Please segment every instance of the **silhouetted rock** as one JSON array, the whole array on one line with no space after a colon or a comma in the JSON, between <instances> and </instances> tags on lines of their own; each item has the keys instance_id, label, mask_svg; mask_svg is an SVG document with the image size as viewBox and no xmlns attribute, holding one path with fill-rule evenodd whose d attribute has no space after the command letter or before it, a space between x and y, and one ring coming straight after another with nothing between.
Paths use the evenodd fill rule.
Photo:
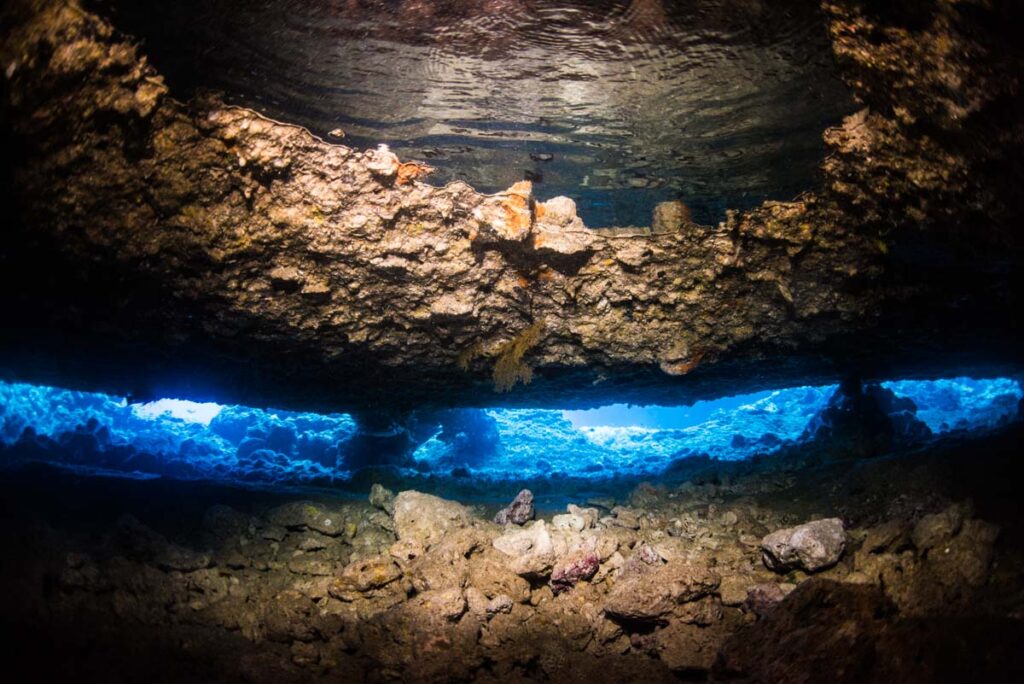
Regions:
<instances>
[{"instance_id":1,"label":"silhouetted rock","mask_svg":"<svg viewBox=\"0 0 1024 684\"><path fill-rule=\"evenodd\" d=\"M524 489L519 492L510 505L502 509L495 515L494 522L498 524L509 524L522 525L533 519L535 512L533 501L534 499L532 492L528 489Z\"/></svg>"}]
</instances>

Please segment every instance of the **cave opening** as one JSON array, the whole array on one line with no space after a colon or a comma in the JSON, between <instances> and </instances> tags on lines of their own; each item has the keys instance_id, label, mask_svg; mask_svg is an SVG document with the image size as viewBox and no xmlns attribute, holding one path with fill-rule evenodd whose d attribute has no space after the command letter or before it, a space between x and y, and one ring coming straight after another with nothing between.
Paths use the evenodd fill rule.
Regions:
<instances>
[{"instance_id":1,"label":"cave opening","mask_svg":"<svg viewBox=\"0 0 1024 684\"><path fill-rule=\"evenodd\" d=\"M766 682L1024 682L1024 533L1020 503L1024 406L1021 307L1024 50L1012 30L1015 2L816 0L182 0L7 0L0 8L0 196L10 228L0 243L0 597L9 669L35 681L158 682Z\"/></svg>"},{"instance_id":2,"label":"cave opening","mask_svg":"<svg viewBox=\"0 0 1024 684\"><path fill-rule=\"evenodd\" d=\"M20 383L0 383L1 436L7 465L38 461L88 472L286 487L337 488L342 494L358 493L370 478L442 491L452 485L484 499L510 487L543 480L589 482L588 487L620 489L645 479L673 481L679 473L689 475L694 464L730 463L811 449L837 459L885 456L952 435L980 435L1018 420L1023 390L1012 378L960 379L909 380L867 384L853 392L841 385L796 387L698 402L690 407L611 405L590 409L490 408L426 409L401 413L321 414L172 399L130 403L121 397Z\"/></svg>"}]
</instances>

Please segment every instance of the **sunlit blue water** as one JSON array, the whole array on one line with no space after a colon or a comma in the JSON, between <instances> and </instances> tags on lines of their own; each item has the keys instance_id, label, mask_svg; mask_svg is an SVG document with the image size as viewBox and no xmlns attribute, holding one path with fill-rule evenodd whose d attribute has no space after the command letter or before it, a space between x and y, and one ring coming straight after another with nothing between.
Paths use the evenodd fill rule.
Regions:
<instances>
[{"instance_id":1,"label":"sunlit blue water","mask_svg":"<svg viewBox=\"0 0 1024 684\"><path fill-rule=\"evenodd\" d=\"M0 383L0 440L5 446L3 459L36 460L83 468L194 479L322 485L345 480L352 474L346 463L346 444L359 430L349 415L304 413L165 399L145 404L131 404L119 397L24 384ZM410 451L406 471L447 475L456 467L474 476L502 480L559 474L592 478L659 473L678 459L699 454L725 460L745 459L799 439L810 421L837 388L829 386L784 389L699 403L691 407L632 407L617 405L589 411L498 409L482 411L476 421L494 426L487 438L444 435L439 428L422 436L422 443ZM995 427L1014 418L1023 389L1011 379L977 380L958 378L933 381L903 381L884 383L891 390L916 402L918 416L934 433Z\"/></svg>"}]
</instances>

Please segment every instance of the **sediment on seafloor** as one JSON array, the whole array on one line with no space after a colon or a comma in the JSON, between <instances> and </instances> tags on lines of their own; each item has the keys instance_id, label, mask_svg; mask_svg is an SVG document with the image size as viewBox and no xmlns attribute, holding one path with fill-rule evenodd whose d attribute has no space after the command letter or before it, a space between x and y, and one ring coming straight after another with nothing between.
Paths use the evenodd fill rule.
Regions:
<instances>
[{"instance_id":1,"label":"sediment on seafloor","mask_svg":"<svg viewBox=\"0 0 1024 684\"><path fill-rule=\"evenodd\" d=\"M841 462L794 470L755 469L695 478L674 486L644 484L627 493L579 498L568 506L497 524L491 521L499 504L466 504L419 492L372 487L368 499L351 500L176 482L88 478L42 469L6 474L0 582L9 590L0 624L19 638L13 661L30 663L40 677L74 675L78 681L108 681L111 667L127 680L143 674L148 681L464 681L802 681L1013 681L1022 672L1020 571L1024 567L1015 488L1020 427L1013 426L976 441L893 458Z\"/></svg>"}]
</instances>

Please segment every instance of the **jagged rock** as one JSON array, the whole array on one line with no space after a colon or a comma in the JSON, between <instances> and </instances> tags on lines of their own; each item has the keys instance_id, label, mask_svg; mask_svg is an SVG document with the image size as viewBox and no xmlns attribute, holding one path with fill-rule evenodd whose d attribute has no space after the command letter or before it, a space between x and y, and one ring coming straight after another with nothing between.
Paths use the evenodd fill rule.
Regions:
<instances>
[{"instance_id":1,"label":"jagged rock","mask_svg":"<svg viewBox=\"0 0 1024 684\"><path fill-rule=\"evenodd\" d=\"M510 596L504 595L499 595L490 600L486 605L486 612L490 614L505 613L511 612L514 603Z\"/></svg>"},{"instance_id":2,"label":"jagged rock","mask_svg":"<svg viewBox=\"0 0 1024 684\"><path fill-rule=\"evenodd\" d=\"M332 510L320 504L310 501L300 501L288 503L273 509L268 515L268 520L273 527L280 527L299 530L308 528L329 536L339 536L344 532L346 525L346 518L343 512L339 510Z\"/></svg>"},{"instance_id":3,"label":"jagged rock","mask_svg":"<svg viewBox=\"0 0 1024 684\"><path fill-rule=\"evenodd\" d=\"M582 532L586 527L586 519L582 516L569 513L552 516L552 527L557 530L563 530L575 532Z\"/></svg>"},{"instance_id":4,"label":"jagged rock","mask_svg":"<svg viewBox=\"0 0 1024 684\"><path fill-rule=\"evenodd\" d=\"M511 530L493 540L494 548L510 557L509 568L518 575L531 577L544 576L551 570L555 560L555 547L544 520L538 520L530 527L519 530Z\"/></svg>"},{"instance_id":5,"label":"jagged rock","mask_svg":"<svg viewBox=\"0 0 1024 684\"><path fill-rule=\"evenodd\" d=\"M472 518L471 512L465 507L457 503L434 496L414 491L403 491L398 494L394 502L394 513L395 531L400 541L412 540L426 547L441 540L449 532L469 525Z\"/></svg>"},{"instance_id":6,"label":"jagged rock","mask_svg":"<svg viewBox=\"0 0 1024 684\"><path fill-rule=\"evenodd\" d=\"M749 587L746 592L745 605L759 616L763 616L796 588L796 584L768 582L755 584Z\"/></svg>"},{"instance_id":7,"label":"jagged rock","mask_svg":"<svg viewBox=\"0 0 1024 684\"><path fill-rule=\"evenodd\" d=\"M524 489L519 492L510 505L504 508L497 513L493 519L496 524L509 524L522 525L534 518L535 512L533 501L534 499L532 492L528 489Z\"/></svg>"},{"instance_id":8,"label":"jagged rock","mask_svg":"<svg viewBox=\"0 0 1024 684\"><path fill-rule=\"evenodd\" d=\"M771 569L781 571L797 568L810 572L814 572L828 568L837 563L845 548L846 536L842 520L835 518L812 521L795 527L778 530L764 537L761 543L765 565Z\"/></svg>"},{"instance_id":9,"label":"jagged rock","mask_svg":"<svg viewBox=\"0 0 1024 684\"><path fill-rule=\"evenodd\" d=\"M797 381L827 381L858 370L868 376L941 373L955 348L957 363L1019 364L1010 275L1023 247L1017 226L1022 200L1011 185L1023 138L1002 110L1019 90L1017 54L983 37L1000 21L962 17L947 5L911 39L903 28L877 30L858 5L830 3L831 38L843 72L866 107L824 133L828 150L819 185L792 202L771 202L726 216L719 227L670 231L684 219L679 204L657 210L656 230L581 233L590 245L565 244L552 253L544 216L534 217L534 208L549 205L560 221L569 216L565 200L535 206L528 182L489 198L458 181L438 188L400 180L420 167L381 149L366 153L322 141L308 131L206 98L187 103L172 94L133 40L78 3L17 0L3 25L0 60L12 70L3 93L5 138L21 151L10 159L11 254L0 276L11 299L0 362L10 375L27 374L32 355L69 353L55 340L75 338L75 363L56 364L50 382L140 396L169 376L203 377L222 400L257 405L303 404L332 411L395 402L397 386L404 405L560 404L601 400L688 400ZM494 350L536 320L545 320L545 334L530 354L546 370L512 395L494 394ZM947 265L968 247L976 256L951 279ZM31 331L58 325L45 349ZM943 130L939 137L910 122L934 119ZM23 287L39 271L52 279L46 288ZM432 304L446 293L465 303L461 309ZM936 83L972 84L954 98ZM297 269L285 278L268 278L268 268ZM122 282L159 283L159 288L118 288Z\"/></svg>"},{"instance_id":10,"label":"jagged rock","mask_svg":"<svg viewBox=\"0 0 1024 684\"><path fill-rule=\"evenodd\" d=\"M386 512L390 514L394 514L394 505L395 495L389 490L376 483L371 486L369 497L370 505Z\"/></svg>"},{"instance_id":11,"label":"jagged rock","mask_svg":"<svg viewBox=\"0 0 1024 684\"><path fill-rule=\"evenodd\" d=\"M296 590L285 590L276 595L266 604L263 616L263 621L267 638L273 641L279 641L288 643L295 641L310 642L316 638L316 633L311 618L316 608L312 600Z\"/></svg>"},{"instance_id":12,"label":"jagged rock","mask_svg":"<svg viewBox=\"0 0 1024 684\"><path fill-rule=\"evenodd\" d=\"M369 593L386 587L397 580L402 576L402 572L393 559L386 555L383 555L354 561L345 567L329 588L330 596L346 601L352 601L367 597Z\"/></svg>"},{"instance_id":13,"label":"jagged rock","mask_svg":"<svg viewBox=\"0 0 1024 684\"><path fill-rule=\"evenodd\" d=\"M584 254L592 250L596 235L588 230L581 219L577 216L575 202L567 197L556 197L536 206L536 222L533 228L533 248L541 252L550 252L564 256L572 256Z\"/></svg>"},{"instance_id":14,"label":"jagged rock","mask_svg":"<svg viewBox=\"0 0 1024 684\"><path fill-rule=\"evenodd\" d=\"M940 544L947 542L960 532L962 525L970 513L970 506L966 504L954 504L941 512L924 516L914 527L911 534L911 540L916 548L923 553Z\"/></svg>"},{"instance_id":15,"label":"jagged rock","mask_svg":"<svg viewBox=\"0 0 1024 684\"><path fill-rule=\"evenodd\" d=\"M600 565L599 556L593 551L580 551L560 559L555 564L551 574L550 585L555 596L572 588L580 581L589 580L595 575Z\"/></svg>"},{"instance_id":16,"label":"jagged rock","mask_svg":"<svg viewBox=\"0 0 1024 684\"><path fill-rule=\"evenodd\" d=\"M612 509L613 517L610 521L611 524L633 530L640 529L640 518L638 512L632 509L620 506L617 506Z\"/></svg>"},{"instance_id":17,"label":"jagged rock","mask_svg":"<svg viewBox=\"0 0 1024 684\"><path fill-rule=\"evenodd\" d=\"M396 155L392 153L387 145L381 144L374 152L370 153L366 166L369 171L376 176L382 179L387 180L393 179L398 173L400 164Z\"/></svg>"},{"instance_id":18,"label":"jagged rock","mask_svg":"<svg viewBox=\"0 0 1024 684\"><path fill-rule=\"evenodd\" d=\"M475 229L470 235L471 240L484 243L507 242L521 242L529 236L533 227L532 198L532 182L522 181L515 184L506 191L491 196L479 204L472 213L477 225Z\"/></svg>"},{"instance_id":19,"label":"jagged rock","mask_svg":"<svg viewBox=\"0 0 1024 684\"><path fill-rule=\"evenodd\" d=\"M681 228L693 224L689 208L680 200L659 203L654 210L652 220L652 231L656 233L677 231Z\"/></svg>"},{"instance_id":20,"label":"jagged rock","mask_svg":"<svg viewBox=\"0 0 1024 684\"><path fill-rule=\"evenodd\" d=\"M584 525L583 529L591 529L595 527L599 518L599 513L597 508L591 507L585 508L572 504L568 504L567 509L568 514L582 518Z\"/></svg>"},{"instance_id":21,"label":"jagged rock","mask_svg":"<svg viewBox=\"0 0 1024 684\"><path fill-rule=\"evenodd\" d=\"M707 566L681 561L676 561L619 581L610 592L604 607L605 613L614 619L629 622L649 622L662 620L680 604L695 600L707 595L718 587L719 579Z\"/></svg>"},{"instance_id":22,"label":"jagged rock","mask_svg":"<svg viewBox=\"0 0 1024 684\"><path fill-rule=\"evenodd\" d=\"M213 505L204 512L203 521L204 531L214 539L223 541L232 538L236 538L250 533L251 521L249 517L227 505Z\"/></svg>"}]
</instances>

